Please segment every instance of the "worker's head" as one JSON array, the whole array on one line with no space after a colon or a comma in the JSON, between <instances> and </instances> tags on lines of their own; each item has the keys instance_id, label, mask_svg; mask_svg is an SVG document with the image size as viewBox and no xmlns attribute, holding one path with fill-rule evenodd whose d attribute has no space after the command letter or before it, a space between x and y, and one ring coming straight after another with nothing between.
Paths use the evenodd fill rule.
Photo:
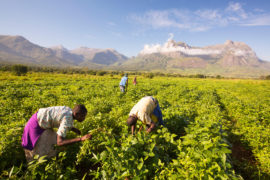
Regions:
<instances>
[{"instance_id":1,"label":"worker's head","mask_svg":"<svg viewBox=\"0 0 270 180\"><path fill-rule=\"evenodd\" d=\"M134 134L136 125L138 119L137 116L129 116L127 120L127 125L131 127L132 134Z\"/></svg>"},{"instance_id":2,"label":"worker's head","mask_svg":"<svg viewBox=\"0 0 270 180\"><path fill-rule=\"evenodd\" d=\"M87 114L87 110L85 106L81 104L77 105L73 108L73 111L72 109L74 119L78 120L80 122L84 121Z\"/></svg>"},{"instance_id":3,"label":"worker's head","mask_svg":"<svg viewBox=\"0 0 270 180\"><path fill-rule=\"evenodd\" d=\"M123 75L126 77L128 77L128 74L126 73Z\"/></svg>"}]
</instances>

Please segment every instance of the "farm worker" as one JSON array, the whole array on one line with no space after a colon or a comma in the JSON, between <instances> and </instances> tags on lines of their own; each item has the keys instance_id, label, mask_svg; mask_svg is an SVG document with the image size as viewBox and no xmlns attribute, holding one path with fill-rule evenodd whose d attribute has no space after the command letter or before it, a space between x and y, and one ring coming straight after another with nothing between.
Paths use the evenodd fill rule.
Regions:
<instances>
[{"instance_id":1,"label":"farm worker","mask_svg":"<svg viewBox=\"0 0 270 180\"><path fill-rule=\"evenodd\" d=\"M149 133L158 125L164 125L163 119L162 117L162 113L157 99L156 99L151 96L146 96L141 99L131 110L128 117L127 122L128 125L131 126L132 135L133 135L135 131L136 125L138 119L142 121L142 123L146 125L147 127L147 132Z\"/></svg>"},{"instance_id":2,"label":"farm worker","mask_svg":"<svg viewBox=\"0 0 270 180\"><path fill-rule=\"evenodd\" d=\"M123 92L127 91L128 83L128 76L127 72L124 76L123 78L122 76L122 78L119 85L120 87L121 92Z\"/></svg>"},{"instance_id":3,"label":"farm worker","mask_svg":"<svg viewBox=\"0 0 270 180\"><path fill-rule=\"evenodd\" d=\"M39 109L29 120L26 125L22 137L22 147L24 148L27 161L31 161L35 155L43 156L47 154L47 157L52 157L56 155L56 150L54 149L54 145L61 146L90 139L91 139L91 133L84 136L72 139L65 139L68 131L70 130L74 132L79 135L81 134L80 130L74 127L73 126L73 120L75 119L80 122L84 121L87 113L87 110L84 105L77 105L72 109L65 106L59 106L43 108ZM53 128L58 128L57 132L54 131Z\"/></svg>"},{"instance_id":4,"label":"farm worker","mask_svg":"<svg viewBox=\"0 0 270 180\"><path fill-rule=\"evenodd\" d=\"M137 84L136 75L133 80L133 84L136 85Z\"/></svg>"}]
</instances>

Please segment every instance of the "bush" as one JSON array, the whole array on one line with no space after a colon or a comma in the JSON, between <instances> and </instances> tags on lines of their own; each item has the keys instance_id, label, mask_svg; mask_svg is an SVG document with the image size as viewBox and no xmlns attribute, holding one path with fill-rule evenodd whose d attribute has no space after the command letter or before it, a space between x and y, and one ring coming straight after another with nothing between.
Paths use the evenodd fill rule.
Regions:
<instances>
[{"instance_id":1,"label":"bush","mask_svg":"<svg viewBox=\"0 0 270 180\"><path fill-rule=\"evenodd\" d=\"M105 75L107 72L105 71L98 71L96 75L101 76Z\"/></svg>"},{"instance_id":2,"label":"bush","mask_svg":"<svg viewBox=\"0 0 270 180\"><path fill-rule=\"evenodd\" d=\"M267 80L270 80L270 75L268 75L264 78Z\"/></svg>"},{"instance_id":3,"label":"bush","mask_svg":"<svg viewBox=\"0 0 270 180\"><path fill-rule=\"evenodd\" d=\"M206 78L206 76L202 74L197 74L196 73L195 78Z\"/></svg>"},{"instance_id":4,"label":"bush","mask_svg":"<svg viewBox=\"0 0 270 180\"><path fill-rule=\"evenodd\" d=\"M216 78L217 79L221 79L222 78L221 75L217 75Z\"/></svg>"},{"instance_id":5,"label":"bush","mask_svg":"<svg viewBox=\"0 0 270 180\"><path fill-rule=\"evenodd\" d=\"M28 71L28 67L23 65L13 65L12 68L13 73L18 76L25 75Z\"/></svg>"},{"instance_id":6,"label":"bush","mask_svg":"<svg viewBox=\"0 0 270 180\"><path fill-rule=\"evenodd\" d=\"M152 73L147 73L146 75L145 73L145 77L150 78L148 79L152 79L154 76L154 74Z\"/></svg>"}]
</instances>

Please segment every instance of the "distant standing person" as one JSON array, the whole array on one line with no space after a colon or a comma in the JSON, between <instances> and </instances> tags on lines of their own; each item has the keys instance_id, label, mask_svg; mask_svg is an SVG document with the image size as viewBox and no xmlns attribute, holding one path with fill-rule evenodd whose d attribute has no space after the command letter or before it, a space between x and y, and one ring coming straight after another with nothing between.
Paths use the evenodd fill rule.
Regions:
<instances>
[{"instance_id":1,"label":"distant standing person","mask_svg":"<svg viewBox=\"0 0 270 180\"><path fill-rule=\"evenodd\" d=\"M39 109L29 120L26 125L22 137L22 147L24 148L27 161L33 160L34 156L37 155L42 156L47 155L47 157L51 157L55 156L57 152L54 148L54 145L61 146L90 139L91 139L91 134L88 134L82 137L71 139L65 139L68 131L70 130L74 132L79 135L82 133L77 128L73 127L73 120L75 119L79 122L84 121L87 114L87 110L84 105L77 105L72 109L65 106L59 106L43 108ZM57 132L54 131L53 128L58 128Z\"/></svg>"},{"instance_id":2,"label":"distant standing person","mask_svg":"<svg viewBox=\"0 0 270 180\"><path fill-rule=\"evenodd\" d=\"M154 130L156 126L160 125L164 125L162 115L162 113L160 109L158 101L154 97L150 96L145 96L147 97L144 97L132 108L129 114L127 121L128 126L131 126L131 130L132 134L133 135L135 131L136 125L138 119L142 121L142 124L145 124L147 127L147 132L149 133Z\"/></svg>"},{"instance_id":3,"label":"distant standing person","mask_svg":"<svg viewBox=\"0 0 270 180\"><path fill-rule=\"evenodd\" d=\"M136 75L133 80L133 84L136 85L137 83Z\"/></svg>"},{"instance_id":4,"label":"distant standing person","mask_svg":"<svg viewBox=\"0 0 270 180\"><path fill-rule=\"evenodd\" d=\"M124 76L123 78L122 76L122 78L119 85L120 87L121 92L126 92L127 91L128 83L128 76L127 72Z\"/></svg>"}]
</instances>

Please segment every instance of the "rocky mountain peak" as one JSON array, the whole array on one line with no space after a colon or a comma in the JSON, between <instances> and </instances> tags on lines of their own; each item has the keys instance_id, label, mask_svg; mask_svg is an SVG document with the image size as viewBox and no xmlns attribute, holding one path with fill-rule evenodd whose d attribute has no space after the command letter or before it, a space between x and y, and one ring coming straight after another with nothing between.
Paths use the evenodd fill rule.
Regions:
<instances>
[{"instance_id":1,"label":"rocky mountain peak","mask_svg":"<svg viewBox=\"0 0 270 180\"><path fill-rule=\"evenodd\" d=\"M231 40L226 40L224 44L224 45L229 46L233 46L234 44L235 43Z\"/></svg>"},{"instance_id":2,"label":"rocky mountain peak","mask_svg":"<svg viewBox=\"0 0 270 180\"><path fill-rule=\"evenodd\" d=\"M231 40L227 40L224 44L208 46L204 47L194 47L190 46L183 42L176 42L170 39L162 45L161 44L151 45L145 45L143 50L140 52L139 56L145 56L153 54L160 54L169 58L178 59L191 58L195 58L200 59L200 65L203 62L213 62L220 63L225 66L229 67L247 65L259 65L259 60L254 51L246 44L242 42L234 42Z\"/></svg>"},{"instance_id":3,"label":"rocky mountain peak","mask_svg":"<svg viewBox=\"0 0 270 180\"><path fill-rule=\"evenodd\" d=\"M251 49L246 43L242 42L235 42L231 40L227 40L224 44L225 47L230 48L245 49L251 50Z\"/></svg>"},{"instance_id":4,"label":"rocky mountain peak","mask_svg":"<svg viewBox=\"0 0 270 180\"><path fill-rule=\"evenodd\" d=\"M178 48L176 47L190 48L190 46L183 42L177 42L171 39L172 40L168 40L164 45L165 48Z\"/></svg>"},{"instance_id":5,"label":"rocky mountain peak","mask_svg":"<svg viewBox=\"0 0 270 180\"><path fill-rule=\"evenodd\" d=\"M116 52L115 49L111 48L106 48L105 50L107 51Z\"/></svg>"},{"instance_id":6,"label":"rocky mountain peak","mask_svg":"<svg viewBox=\"0 0 270 180\"><path fill-rule=\"evenodd\" d=\"M175 44L178 46L179 46L189 49L187 48L191 48L189 45L183 42L179 42Z\"/></svg>"},{"instance_id":7,"label":"rocky mountain peak","mask_svg":"<svg viewBox=\"0 0 270 180\"><path fill-rule=\"evenodd\" d=\"M2 42L7 45L12 45L25 43L30 44L32 43L23 37L21 36L13 36L7 35L9 36L1 35L0 38L1 42Z\"/></svg>"},{"instance_id":8,"label":"rocky mountain peak","mask_svg":"<svg viewBox=\"0 0 270 180\"><path fill-rule=\"evenodd\" d=\"M58 46L54 46L49 49L51 49L61 51L68 51L68 49L67 49L62 45L56 45Z\"/></svg>"},{"instance_id":9,"label":"rocky mountain peak","mask_svg":"<svg viewBox=\"0 0 270 180\"><path fill-rule=\"evenodd\" d=\"M4 38L9 41L16 42L18 42L29 41L24 38L24 37L17 35L15 36L1 36Z\"/></svg>"}]
</instances>

